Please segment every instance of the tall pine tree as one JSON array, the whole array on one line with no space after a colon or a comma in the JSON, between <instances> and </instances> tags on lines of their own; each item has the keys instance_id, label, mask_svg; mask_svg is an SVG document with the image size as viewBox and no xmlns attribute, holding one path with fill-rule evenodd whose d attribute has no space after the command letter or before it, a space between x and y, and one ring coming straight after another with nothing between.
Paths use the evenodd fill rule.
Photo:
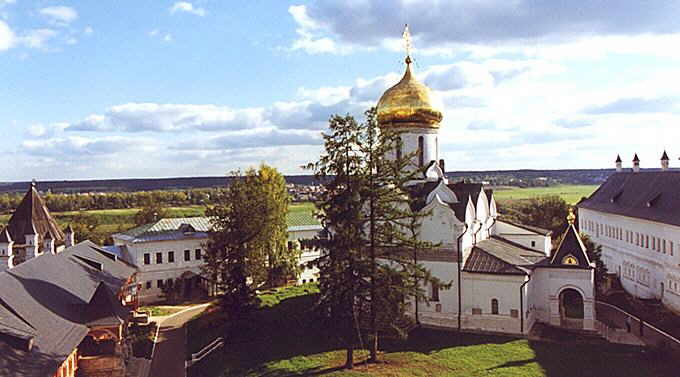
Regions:
<instances>
[{"instance_id":1,"label":"tall pine tree","mask_svg":"<svg viewBox=\"0 0 680 377\"><path fill-rule=\"evenodd\" d=\"M366 111L366 121L358 124L351 116L331 118L329 126L331 133L324 136L326 152L317 163L308 165L327 189L319 206L321 218L332 235L324 244L327 253L319 259L321 298L320 303L329 315L336 334L343 338L347 351L347 368L352 366L353 347L363 342L361 328L369 335L370 362L378 360L378 339L381 332L398 331L403 328L407 302L421 301L425 297L420 283L433 279L422 266L416 263L415 255L432 247L429 243L419 241L419 220L423 215L412 211L414 202L404 189L406 183L422 173L413 167L413 155L398 156L395 151L402 146L399 133L378 129L374 108Z\"/></svg>"}]
</instances>

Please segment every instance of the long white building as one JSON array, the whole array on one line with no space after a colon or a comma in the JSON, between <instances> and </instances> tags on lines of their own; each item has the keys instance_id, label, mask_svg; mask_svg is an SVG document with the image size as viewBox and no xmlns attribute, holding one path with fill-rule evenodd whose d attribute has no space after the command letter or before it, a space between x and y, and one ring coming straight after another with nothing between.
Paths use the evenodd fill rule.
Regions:
<instances>
[{"instance_id":1,"label":"long white building","mask_svg":"<svg viewBox=\"0 0 680 377\"><path fill-rule=\"evenodd\" d=\"M166 218L113 235L114 246L106 248L138 268L139 291L137 296L141 305L163 300L163 287L180 279L182 285L179 289L182 296L189 297L199 290L207 290L209 286L201 274L201 268L204 263L203 258L211 224L208 217L195 217L191 218ZM318 250L307 247L308 243L299 241L313 238L322 230L321 226L306 219L302 219L289 216L289 223L296 224L289 226L289 247L296 247L302 245L301 265L319 256ZM318 270L314 268L303 268L298 280L300 284L318 280Z\"/></svg>"},{"instance_id":2,"label":"long white building","mask_svg":"<svg viewBox=\"0 0 680 377\"><path fill-rule=\"evenodd\" d=\"M640 171L640 160L636 154L633 160L633 169L624 171L621 165L621 159L617 158L617 172L612 175L588 198L578 204L579 224L581 231L586 234L597 244L601 245L603 250L602 257L608 271L618 276L624 289L631 294L641 299L658 299L669 308L680 313L680 170L669 170L669 157L664 151L661 161L661 170Z\"/></svg>"}]
</instances>

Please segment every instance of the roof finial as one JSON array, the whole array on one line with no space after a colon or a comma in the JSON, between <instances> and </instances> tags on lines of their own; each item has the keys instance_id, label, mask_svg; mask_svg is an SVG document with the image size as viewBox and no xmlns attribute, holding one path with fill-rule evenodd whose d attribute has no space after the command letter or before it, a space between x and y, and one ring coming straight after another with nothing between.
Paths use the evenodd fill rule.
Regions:
<instances>
[{"instance_id":1,"label":"roof finial","mask_svg":"<svg viewBox=\"0 0 680 377\"><path fill-rule=\"evenodd\" d=\"M405 27L402 36L403 39L406 52L406 57L405 61L408 66L412 62L411 57L412 44L411 33L410 35L408 24L405 24Z\"/></svg>"},{"instance_id":2,"label":"roof finial","mask_svg":"<svg viewBox=\"0 0 680 377\"><path fill-rule=\"evenodd\" d=\"M569 208L569 213L567 217L567 221L569 225L574 225L576 217L573 210L573 206Z\"/></svg>"}]
</instances>

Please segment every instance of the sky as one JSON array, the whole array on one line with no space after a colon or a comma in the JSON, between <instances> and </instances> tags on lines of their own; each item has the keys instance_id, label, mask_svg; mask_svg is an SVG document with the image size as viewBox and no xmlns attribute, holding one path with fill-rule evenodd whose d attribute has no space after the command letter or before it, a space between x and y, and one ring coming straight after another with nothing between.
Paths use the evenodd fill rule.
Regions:
<instances>
[{"instance_id":1,"label":"sky","mask_svg":"<svg viewBox=\"0 0 680 377\"><path fill-rule=\"evenodd\" d=\"M0 181L195 176L217 176L265 162L286 174L308 173L301 166L318 158L328 118L333 114L360 115L403 75L405 53L401 33L408 22L413 41L414 73L432 89L433 102L445 115L440 130L440 150L449 170L612 168L618 153L629 168L634 153L638 153L642 167L657 167L664 148L675 166L680 166L680 27L680 1L599 0L393 0L246 0L169 0L0 0L0 148L4 151L0 168Z\"/></svg>"}]
</instances>

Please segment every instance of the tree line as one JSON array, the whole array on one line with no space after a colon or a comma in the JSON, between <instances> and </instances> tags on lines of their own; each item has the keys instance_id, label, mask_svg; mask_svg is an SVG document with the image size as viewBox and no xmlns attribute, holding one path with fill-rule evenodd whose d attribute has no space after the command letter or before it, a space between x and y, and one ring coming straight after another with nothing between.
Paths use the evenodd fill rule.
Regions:
<instances>
[{"instance_id":1,"label":"tree line","mask_svg":"<svg viewBox=\"0 0 680 377\"><path fill-rule=\"evenodd\" d=\"M219 198L224 188L211 188L209 189L195 189L180 191L165 191L159 190L153 191L131 192L83 193L46 193L42 196L49 210L55 212L116 209L137 208L143 207L149 203L157 203L165 207L174 206L205 205L213 205L219 202ZM0 197L0 212L8 212L16 208L25 194L21 193L2 193Z\"/></svg>"}]
</instances>

